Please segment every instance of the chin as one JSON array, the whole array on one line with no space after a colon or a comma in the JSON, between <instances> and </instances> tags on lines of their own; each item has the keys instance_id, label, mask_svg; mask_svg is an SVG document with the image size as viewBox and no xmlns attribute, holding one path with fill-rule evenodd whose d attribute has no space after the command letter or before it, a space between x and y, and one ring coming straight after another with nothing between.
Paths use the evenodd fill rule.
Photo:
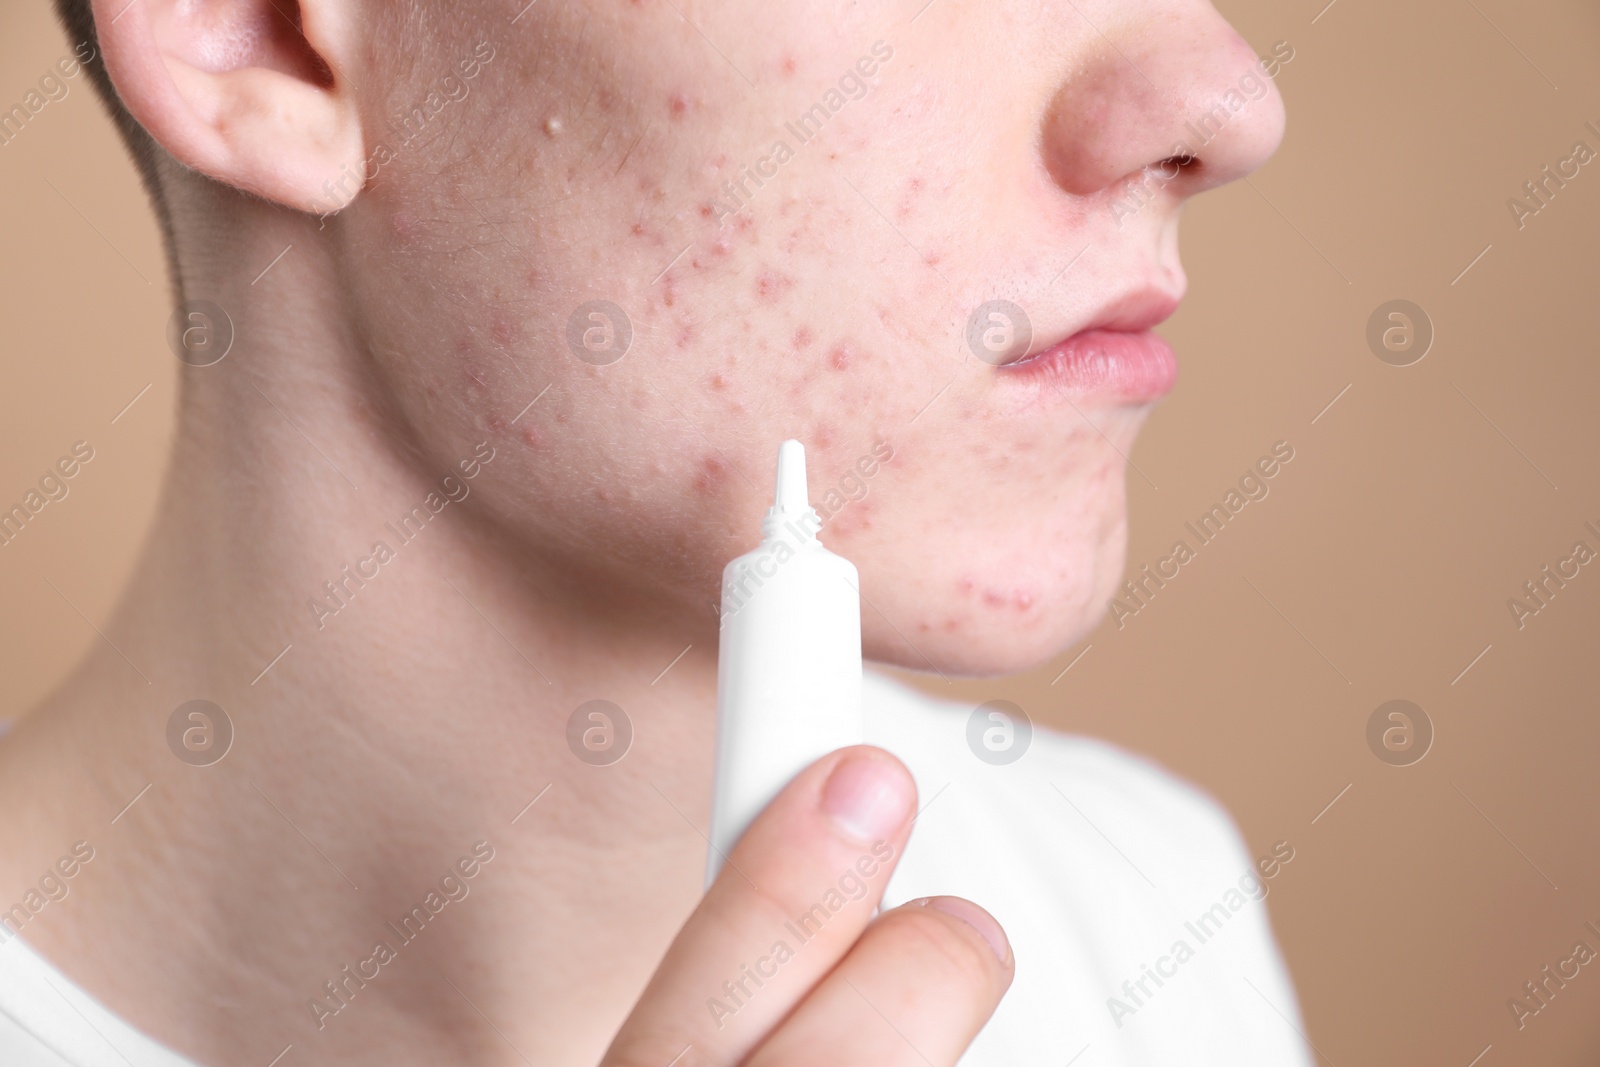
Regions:
<instances>
[{"instance_id":1,"label":"chin","mask_svg":"<svg viewBox=\"0 0 1600 1067\"><path fill-rule=\"evenodd\" d=\"M989 677L1013 674L1043 667L1088 636L1100 624L1123 571L1126 551L1126 514L1121 507L1106 517L1099 537L1079 537L1066 545L1040 540L1011 546L1003 553L952 545L941 555L944 565L917 575L900 575L910 585L862 606L864 657L910 670L955 677ZM938 597L928 595L933 589L954 591ZM864 573L863 588L874 584ZM967 561L957 570L952 561Z\"/></svg>"}]
</instances>

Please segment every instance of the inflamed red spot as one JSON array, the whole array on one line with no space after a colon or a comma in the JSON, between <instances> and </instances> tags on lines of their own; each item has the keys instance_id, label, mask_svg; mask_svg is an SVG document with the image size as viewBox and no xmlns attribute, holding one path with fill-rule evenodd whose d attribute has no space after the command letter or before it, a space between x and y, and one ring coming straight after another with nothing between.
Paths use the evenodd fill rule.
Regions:
<instances>
[{"instance_id":1,"label":"inflamed red spot","mask_svg":"<svg viewBox=\"0 0 1600 1067\"><path fill-rule=\"evenodd\" d=\"M793 280L777 271L765 270L759 275L756 282L756 291L758 298L766 302L774 301L793 286Z\"/></svg>"},{"instance_id":2,"label":"inflamed red spot","mask_svg":"<svg viewBox=\"0 0 1600 1067\"><path fill-rule=\"evenodd\" d=\"M793 341L794 347L798 350L802 350L808 347L814 339L813 331L807 326L801 325L794 330Z\"/></svg>"},{"instance_id":3,"label":"inflamed red spot","mask_svg":"<svg viewBox=\"0 0 1600 1067\"><path fill-rule=\"evenodd\" d=\"M693 482L693 488L698 495L711 496L718 492L726 480L727 474L727 465L719 456L710 456L702 460Z\"/></svg>"},{"instance_id":4,"label":"inflamed red spot","mask_svg":"<svg viewBox=\"0 0 1600 1067\"><path fill-rule=\"evenodd\" d=\"M837 371L845 371L854 357L854 352L848 343L841 342L832 349L828 357L828 363L831 368Z\"/></svg>"}]
</instances>

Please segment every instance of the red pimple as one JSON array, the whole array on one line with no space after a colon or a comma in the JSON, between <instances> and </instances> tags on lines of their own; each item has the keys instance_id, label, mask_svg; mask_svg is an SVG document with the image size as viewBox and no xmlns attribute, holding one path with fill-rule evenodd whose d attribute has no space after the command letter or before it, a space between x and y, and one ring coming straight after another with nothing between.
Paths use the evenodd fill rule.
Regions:
<instances>
[{"instance_id":1,"label":"red pimple","mask_svg":"<svg viewBox=\"0 0 1600 1067\"><path fill-rule=\"evenodd\" d=\"M794 280L774 270L765 270L757 277L756 290L758 298L765 302L771 302L792 287Z\"/></svg>"},{"instance_id":2,"label":"red pimple","mask_svg":"<svg viewBox=\"0 0 1600 1067\"><path fill-rule=\"evenodd\" d=\"M719 490L727 475L727 466L719 456L710 456L702 461L693 482L693 487L696 493L702 496L710 496Z\"/></svg>"},{"instance_id":3,"label":"red pimple","mask_svg":"<svg viewBox=\"0 0 1600 1067\"><path fill-rule=\"evenodd\" d=\"M803 349L809 346L814 338L814 334L808 326L802 325L795 329L793 339L793 344L796 349Z\"/></svg>"},{"instance_id":4,"label":"red pimple","mask_svg":"<svg viewBox=\"0 0 1600 1067\"><path fill-rule=\"evenodd\" d=\"M668 109L672 119L680 119L689 109L692 103L683 93L673 93L668 99Z\"/></svg>"},{"instance_id":5,"label":"red pimple","mask_svg":"<svg viewBox=\"0 0 1600 1067\"><path fill-rule=\"evenodd\" d=\"M714 374L709 380L709 385L712 390L720 392L725 391L727 387L727 382L725 378L722 374Z\"/></svg>"},{"instance_id":6,"label":"red pimple","mask_svg":"<svg viewBox=\"0 0 1600 1067\"><path fill-rule=\"evenodd\" d=\"M678 349L684 349L689 347L694 339L695 332L693 325L684 325L678 332L675 343Z\"/></svg>"},{"instance_id":7,"label":"red pimple","mask_svg":"<svg viewBox=\"0 0 1600 1067\"><path fill-rule=\"evenodd\" d=\"M847 342L841 342L833 348L828 357L828 363L835 371L842 371L846 370L854 355L853 351Z\"/></svg>"},{"instance_id":8,"label":"red pimple","mask_svg":"<svg viewBox=\"0 0 1600 1067\"><path fill-rule=\"evenodd\" d=\"M797 71L798 67L797 63L793 56L785 54L780 63L780 69L785 76L791 76Z\"/></svg>"},{"instance_id":9,"label":"red pimple","mask_svg":"<svg viewBox=\"0 0 1600 1067\"><path fill-rule=\"evenodd\" d=\"M534 425L527 425L522 430L520 436L525 445L531 448L540 448L544 443L544 437Z\"/></svg>"}]
</instances>

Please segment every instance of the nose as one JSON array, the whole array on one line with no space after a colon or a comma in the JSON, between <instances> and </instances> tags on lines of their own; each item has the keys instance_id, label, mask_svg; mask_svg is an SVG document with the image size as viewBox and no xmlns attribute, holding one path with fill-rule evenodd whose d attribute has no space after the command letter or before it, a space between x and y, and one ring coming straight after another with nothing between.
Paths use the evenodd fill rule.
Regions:
<instances>
[{"instance_id":1,"label":"nose","mask_svg":"<svg viewBox=\"0 0 1600 1067\"><path fill-rule=\"evenodd\" d=\"M1182 11L1152 11L1150 6L1082 2L1066 6L1063 17L1078 24L1062 28L1088 43L1090 57L1074 65L1046 111L1042 141L1045 166L1061 189L1078 197L1121 193L1127 183L1136 182L1174 202L1245 176L1269 158L1281 139L1285 120L1283 102L1272 79L1294 55L1286 41L1261 58L1208 3L1181 5Z\"/></svg>"}]
</instances>

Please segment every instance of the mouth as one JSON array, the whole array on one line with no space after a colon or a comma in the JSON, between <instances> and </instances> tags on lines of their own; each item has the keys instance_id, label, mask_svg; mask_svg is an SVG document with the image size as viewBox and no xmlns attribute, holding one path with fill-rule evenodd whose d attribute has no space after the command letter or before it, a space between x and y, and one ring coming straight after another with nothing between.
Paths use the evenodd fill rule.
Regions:
<instances>
[{"instance_id":1,"label":"mouth","mask_svg":"<svg viewBox=\"0 0 1600 1067\"><path fill-rule=\"evenodd\" d=\"M1140 289L1125 294L1102 306L1085 326L1071 334L1029 349L997 367L1002 377L1039 388L1044 386L1069 396L1116 403L1149 403L1169 393L1176 381L1177 365L1172 347L1152 329L1175 312L1182 296L1156 289Z\"/></svg>"}]
</instances>

